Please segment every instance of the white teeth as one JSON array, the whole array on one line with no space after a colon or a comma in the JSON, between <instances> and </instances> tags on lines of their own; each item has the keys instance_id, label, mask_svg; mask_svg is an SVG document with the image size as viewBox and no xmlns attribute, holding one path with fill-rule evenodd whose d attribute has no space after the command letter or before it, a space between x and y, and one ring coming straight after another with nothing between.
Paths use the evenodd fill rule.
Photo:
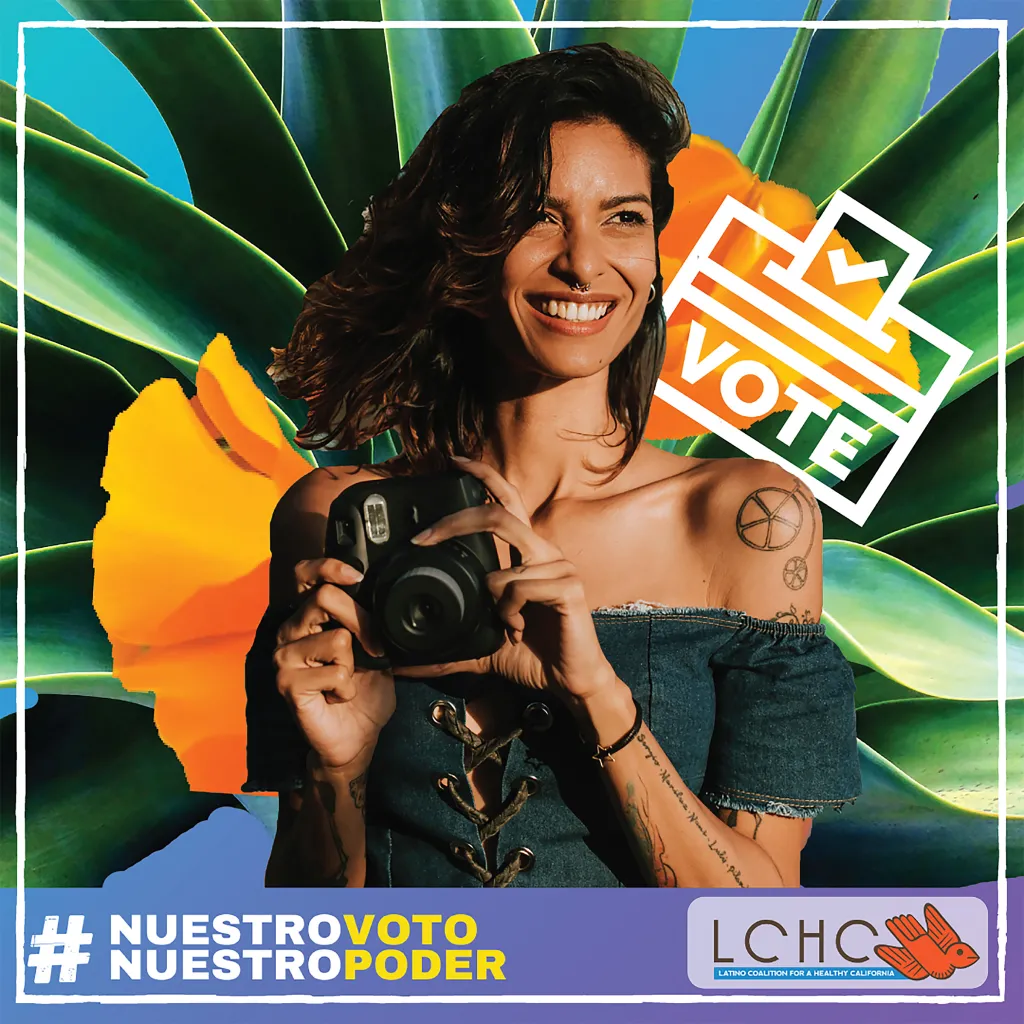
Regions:
<instances>
[{"instance_id":1,"label":"white teeth","mask_svg":"<svg viewBox=\"0 0 1024 1024\"><path fill-rule=\"evenodd\" d=\"M553 299L540 302L540 307L547 315L575 322L584 322L601 319L607 312L610 307L611 303L593 304L569 302L561 302Z\"/></svg>"}]
</instances>

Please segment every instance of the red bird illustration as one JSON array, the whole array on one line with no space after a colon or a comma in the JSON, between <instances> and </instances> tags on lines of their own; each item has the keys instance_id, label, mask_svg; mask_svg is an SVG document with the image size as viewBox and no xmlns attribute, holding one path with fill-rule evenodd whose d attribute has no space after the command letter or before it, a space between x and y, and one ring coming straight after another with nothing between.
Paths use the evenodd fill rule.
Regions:
<instances>
[{"instance_id":1,"label":"red bird illustration","mask_svg":"<svg viewBox=\"0 0 1024 1024\"><path fill-rule=\"evenodd\" d=\"M960 941L958 936L934 905L927 903L924 909L926 930L913 915L901 915L887 920L886 925L903 946L875 945L875 954L911 980L921 980L930 976L942 980L950 978L956 969L970 966L979 960L978 955L970 946Z\"/></svg>"}]
</instances>

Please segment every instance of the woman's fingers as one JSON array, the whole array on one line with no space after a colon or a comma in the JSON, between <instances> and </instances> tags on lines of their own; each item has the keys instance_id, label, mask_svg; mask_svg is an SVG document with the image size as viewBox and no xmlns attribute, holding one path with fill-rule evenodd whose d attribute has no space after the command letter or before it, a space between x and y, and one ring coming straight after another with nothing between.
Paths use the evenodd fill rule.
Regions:
<instances>
[{"instance_id":1,"label":"woman's fingers","mask_svg":"<svg viewBox=\"0 0 1024 1024\"><path fill-rule=\"evenodd\" d=\"M576 567L566 559L559 559L551 562L518 566L493 572L486 577L487 586L495 602L499 614L512 630L515 635L509 635L513 643L518 642L525 625L521 612L523 601L517 605L507 597L509 590L515 584L528 580L563 580L575 576Z\"/></svg>"},{"instance_id":2,"label":"woman's fingers","mask_svg":"<svg viewBox=\"0 0 1024 1024\"><path fill-rule=\"evenodd\" d=\"M483 674L492 671L489 657L471 660L415 666L404 666L395 670L396 678L405 677L412 679L438 677L458 673Z\"/></svg>"},{"instance_id":3,"label":"woman's fingers","mask_svg":"<svg viewBox=\"0 0 1024 1024\"><path fill-rule=\"evenodd\" d=\"M576 602L585 605L583 584L577 575L555 578L522 578L509 582L496 602L496 610L500 617L520 632L525 624L521 613L524 606L529 603L560 607L565 607Z\"/></svg>"},{"instance_id":4,"label":"woman's fingers","mask_svg":"<svg viewBox=\"0 0 1024 1024\"><path fill-rule=\"evenodd\" d=\"M482 462L455 457L460 469L481 480L496 500L514 516L528 526L530 518L522 498L517 489L510 483L494 468Z\"/></svg>"},{"instance_id":5,"label":"woman's fingers","mask_svg":"<svg viewBox=\"0 0 1024 1024\"><path fill-rule=\"evenodd\" d=\"M384 652L375 635L370 615L346 593L331 583L322 583L282 625L277 634L277 644L288 644L322 631L326 623L336 622L356 636L370 655L380 656Z\"/></svg>"},{"instance_id":6,"label":"woman's fingers","mask_svg":"<svg viewBox=\"0 0 1024 1024\"><path fill-rule=\"evenodd\" d=\"M340 560L332 558L319 558L299 561L294 568L295 596L302 596L322 583L332 583L340 586L353 585L361 581L364 576L352 566Z\"/></svg>"},{"instance_id":7,"label":"woman's fingers","mask_svg":"<svg viewBox=\"0 0 1024 1024\"><path fill-rule=\"evenodd\" d=\"M351 671L345 671L342 667L335 665L324 665L314 668L294 668L281 670L278 674L278 691L299 711L308 703L315 703L324 700L328 703L342 703L352 700L358 691L359 683Z\"/></svg>"},{"instance_id":8,"label":"woman's fingers","mask_svg":"<svg viewBox=\"0 0 1024 1024\"><path fill-rule=\"evenodd\" d=\"M532 528L499 504L489 504L464 509L443 518L412 539L414 543L421 545L433 545L450 538L488 531L520 552L523 564L552 561L561 558L561 554L555 546L537 535Z\"/></svg>"},{"instance_id":9,"label":"woman's fingers","mask_svg":"<svg viewBox=\"0 0 1024 1024\"><path fill-rule=\"evenodd\" d=\"M350 673L353 672L352 635L347 629L337 629L310 634L297 641L283 644L277 647L273 654L273 660L279 670L286 670L318 667L324 665L335 665Z\"/></svg>"}]
</instances>

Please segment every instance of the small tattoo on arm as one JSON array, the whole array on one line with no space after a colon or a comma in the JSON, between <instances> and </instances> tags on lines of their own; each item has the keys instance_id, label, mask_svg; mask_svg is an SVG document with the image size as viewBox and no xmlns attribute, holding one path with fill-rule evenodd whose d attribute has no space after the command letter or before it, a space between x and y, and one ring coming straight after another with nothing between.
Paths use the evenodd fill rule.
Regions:
<instances>
[{"instance_id":1,"label":"small tattoo on arm","mask_svg":"<svg viewBox=\"0 0 1024 1024\"><path fill-rule=\"evenodd\" d=\"M335 818L336 802L336 797L333 787L328 783L319 781L316 785L320 801L327 815L330 833L339 859L339 866L336 872L326 879L326 884L331 886L346 887L348 883L346 876L346 871L349 858L345 851Z\"/></svg>"},{"instance_id":2,"label":"small tattoo on arm","mask_svg":"<svg viewBox=\"0 0 1024 1024\"><path fill-rule=\"evenodd\" d=\"M738 811L732 808L728 808L725 823L731 828L736 828L738 821ZM756 840L757 834L763 820L763 815L757 812L751 811L755 821L754 829L751 838Z\"/></svg>"},{"instance_id":3,"label":"small tattoo on arm","mask_svg":"<svg viewBox=\"0 0 1024 1024\"><path fill-rule=\"evenodd\" d=\"M801 616L795 606L791 604L788 610L776 612L770 621L810 624L814 623L816 620L810 609L805 609Z\"/></svg>"},{"instance_id":4,"label":"small tattoo on arm","mask_svg":"<svg viewBox=\"0 0 1024 1024\"><path fill-rule=\"evenodd\" d=\"M645 859L649 863L657 885L661 887L679 887L676 872L665 860L666 847L660 833L650 819L647 791L642 782L643 795L638 805L635 788L632 782L627 782L627 801L624 809L627 821L631 828Z\"/></svg>"},{"instance_id":5,"label":"small tattoo on arm","mask_svg":"<svg viewBox=\"0 0 1024 1024\"><path fill-rule=\"evenodd\" d=\"M809 518L811 525L810 538L803 555L795 555L788 558L783 568L783 582L791 591L804 588L808 578L807 555L813 547L816 531L814 508L812 501L797 483L791 490L771 486L757 489L747 496L742 502L736 518L736 529L739 539L747 546L755 550L772 552L782 550L796 542L804 526L805 518Z\"/></svg>"},{"instance_id":6,"label":"small tattoo on arm","mask_svg":"<svg viewBox=\"0 0 1024 1024\"><path fill-rule=\"evenodd\" d=\"M366 814L365 809L366 787L367 773L365 772L355 779L351 780L349 784L349 790L351 798L355 807L360 810L364 821Z\"/></svg>"}]
</instances>

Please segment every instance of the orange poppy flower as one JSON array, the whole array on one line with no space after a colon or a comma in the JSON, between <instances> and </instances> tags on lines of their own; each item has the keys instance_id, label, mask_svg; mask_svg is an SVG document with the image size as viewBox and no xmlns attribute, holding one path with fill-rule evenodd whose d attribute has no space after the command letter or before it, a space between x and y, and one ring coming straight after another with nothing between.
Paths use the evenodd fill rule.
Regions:
<instances>
[{"instance_id":1,"label":"orange poppy flower","mask_svg":"<svg viewBox=\"0 0 1024 1024\"><path fill-rule=\"evenodd\" d=\"M268 600L269 520L280 496L312 467L288 442L266 400L236 359L226 336L217 334L199 364L196 396L189 401L175 380L159 380L147 386L114 423L101 483L111 497L93 536L94 608L112 643L114 673L126 690L155 693L155 720L161 739L177 753L193 791L238 792L245 776L244 658Z\"/></svg>"},{"instance_id":2,"label":"orange poppy flower","mask_svg":"<svg viewBox=\"0 0 1024 1024\"><path fill-rule=\"evenodd\" d=\"M726 146L696 134L668 168L675 195L675 210L659 241L663 275L668 286L727 195L731 196L797 238L805 239L817 220L812 200L798 192L771 182L761 182ZM775 411L794 409L794 401L783 394L773 409L758 416L742 416L728 408L721 395L721 377L732 362L751 358L766 365L780 381L780 393L792 382L833 409L839 406L840 400L694 306L683 302L674 310L669 321L666 357L660 377L741 430ZM715 262L910 385L918 386L918 367L912 355L908 330L891 321L883 329L896 341L888 354L762 274L770 260L787 267L792 255L737 221L727 230L711 254ZM726 288L698 275L697 287L863 394L878 393L880 388ZM836 285L826 251L842 247L849 265L863 262L850 245L834 230L803 279L860 317L867 317L884 293L876 279ZM726 340L738 349L737 354L693 384L679 385L691 322L698 322L705 331L701 352L710 353ZM656 397L644 436L650 439L681 438L707 433L708 429ZM755 403L762 385L746 377L737 391L741 400Z\"/></svg>"}]
</instances>

